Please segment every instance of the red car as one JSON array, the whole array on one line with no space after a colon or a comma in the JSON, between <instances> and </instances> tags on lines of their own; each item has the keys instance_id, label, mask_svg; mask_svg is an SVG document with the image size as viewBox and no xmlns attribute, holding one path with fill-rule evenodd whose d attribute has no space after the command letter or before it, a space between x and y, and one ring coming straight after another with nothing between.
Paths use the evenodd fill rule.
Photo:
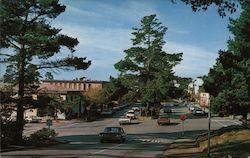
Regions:
<instances>
[{"instance_id":1,"label":"red car","mask_svg":"<svg viewBox=\"0 0 250 158\"><path fill-rule=\"evenodd\" d=\"M170 124L170 119L166 116L159 116L157 120L158 125L161 125Z\"/></svg>"}]
</instances>

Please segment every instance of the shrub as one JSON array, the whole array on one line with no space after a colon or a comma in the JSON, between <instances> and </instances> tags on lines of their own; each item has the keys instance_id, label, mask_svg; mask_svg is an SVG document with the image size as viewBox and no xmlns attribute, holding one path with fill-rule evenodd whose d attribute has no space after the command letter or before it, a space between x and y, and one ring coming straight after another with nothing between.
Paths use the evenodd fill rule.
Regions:
<instances>
[{"instance_id":1,"label":"shrub","mask_svg":"<svg viewBox=\"0 0 250 158\"><path fill-rule=\"evenodd\" d=\"M5 121L1 120L1 148L4 148L10 145L19 144L23 142L18 142L15 140L19 140L15 137L19 134L18 133L23 126L24 124L11 121Z\"/></svg>"},{"instance_id":2,"label":"shrub","mask_svg":"<svg viewBox=\"0 0 250 158\"><path fill-rule=\"evenodd\" d=\"M58 133L55 132L55 130L46 128L42 128L44 129L39 130L34 133L30 135L30 141L33 143L42 143L44 142L55 141L55 137L56 137Z\"/></svg>"}]
</instances>

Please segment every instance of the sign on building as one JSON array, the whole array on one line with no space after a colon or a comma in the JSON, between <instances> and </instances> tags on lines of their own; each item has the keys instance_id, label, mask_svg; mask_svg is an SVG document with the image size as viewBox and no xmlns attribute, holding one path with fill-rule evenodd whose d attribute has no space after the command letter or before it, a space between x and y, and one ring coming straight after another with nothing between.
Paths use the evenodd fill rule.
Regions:
<instances>
[{"instance_id":1,"label":"sign on building","mask_svg":"<svg viewBox=\"0 0 250 158\"><path fill-rule=\"evenodd\" d=\"M208 107L209 105L209 93L200 93L200 102L199 102L201 107Z\"/></svg>"}]
</instances>

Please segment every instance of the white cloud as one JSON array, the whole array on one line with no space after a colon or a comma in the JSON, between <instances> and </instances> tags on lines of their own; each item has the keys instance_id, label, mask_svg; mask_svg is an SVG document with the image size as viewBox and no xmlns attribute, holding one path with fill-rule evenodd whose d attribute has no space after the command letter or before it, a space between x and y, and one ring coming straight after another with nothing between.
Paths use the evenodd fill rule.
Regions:
<instances>
[{"instance_id":1,"label":"white cloud","mask_svg":"<svg viewBox=\"0 0 250 158\"><path fill-rule=\"evenodd\" d=\"M63 28L61 33L66 34L73 37L76 37L79 41L80 42L77 47L76 50L75 54L79 56L85 56L90 60L92 60L92 66L95 67L113 67L114 64L124 57L124 55L123 50L128 49L131 44L131 30L119 28L105 28L101 29L92 27L75 25L71 25L59 23L55 23L55 27Z\"/></svg>"},{"instance_id":2,"label":"white cloud","mask_svg":"<svg viewBox=\"0 0 250 158\"><path fill-rule=\"evenodd\" d=\"M78 8L70 5L66 5L66 8L67 12L70 12L74 14L74 13L79 15L82 16L86 16L97 17L101 17L101 14L96 13L96 12L84 10Z\"/></svg>"},{"instance_id":3,"label":"white cloud","mask_svg":"<svg viewBox=\"0 0 250 158\"><path fill-rule=\"evenodd\" d=\"M92 65L93 69L98 69L106 68L111 71L111 70L115 71L114 64L123 58L124 56L123 50L131 47L131 34L132 30L120 28L105 28L101 29L92 27L65 24L59 23L55 23L56 27L62 28L62 32L73 37L77 37L80 42L76 49L76 55L81 56L86 56L90 60L92 60ZM163 48L166 52L171 53L176 53L183 52L183 59L181 64L177 65L174 69L177 75L188 77L196 77L202 75L206 75L214 63L218 55L216 52L211 52L200 47L171 41L168 41ZM108 76L114 72L107 72L107 76Z\"/></svg>"},{"instance_id":4,"label":"white cloud","mask_svg":"<svg viewBox=\"0 0 250 158\"><path fill-rule=\"evenodd\" d=\"M152 4L146 3L146 1L145 0L142 4L140 1L129 1L118 7L114 5L112 5L108 3L103 2L93 2L95 7L90 9L86 8L88 7L83 8L79 8L82 6L74 6L70 4L66 4L66 8L67 12L75 13L76 14L82 17L84 17L99 18L95 20L102 21L111 23L115 25L119 25L120 24L116 21L129 21L130 23L134 23L138 24L138 21L143 17L147 15L154 14L156 14L156 9L154 9L154 5ZM86 3L85 6L89 6Z\"/></svg>"},{"instance_id":5,"label":"white cloud","mask_svg":"<svg viewBox=\"0 0 250 158\"><path fill-rule=\"evenodd\" d=\"M174 69L177 75L189 77L197 77L201 75L206 75L211 67L215 64L216 59L218 56L217 52L211 52L207 50L197 46L180 43L179 43L171 41L168 41L164 47L164 50L169 53L178 53L182 52L183 54L183 59L179 65L177 65Z\"/></svg>"},{"instance_id":6,"label":"white cloud","mask_svg":"<svg viewBox=\"0 0 250 158\"><path fill-rule=\"evenodd\" d=\"M76 49L75 55L87 57L90 60L92 60L92 66L85 72L89 72L92 70L102 69L106 69L111 72L106 72L107 76L103 76L102 78L107 78L110 74L114 74L115 70L113 66L115 63L124 58L123 50L131 47L131 38L132 27L140 25L139 21L144 16L151 14L157 14L155 7L148 3L140 3L140 1L129 1L125 5L117 7L107 3L96 3L94 8L88 9L83 9L78 6L67 5L68 11L78 15L82 18L87 17L90 19L93 18L97 25L88 26L77 22L74 23L69 21L60 21L55 23L56 27L62 28L62 33L66 34L73 37L77 37L80 42ZM215 62L216 57L218 56L216 52L210 52L198 46L191 45L170 41L169 40L163 48L169 52L183 52L183 61L177 66L174 69L177 75L191 77L196 77L200 75L205 75ZM178 34L186 35L190 32L179 28L169 28L171 32ZM123 27L127 25L128 22L131 26L131 28ZM103 27L97 27L99 23Z\"/></svg>"},{"instance_id":7,"label":"white cloud","mask_svg":"<svg viewBox=\"0 0 250 158\"><path fill-rule=\"evenodd\" d=\"M187 35L187 34L191 33L189 31L175 28L168 28L169 31L174 33Z\"/></svg>"}]
</instances>

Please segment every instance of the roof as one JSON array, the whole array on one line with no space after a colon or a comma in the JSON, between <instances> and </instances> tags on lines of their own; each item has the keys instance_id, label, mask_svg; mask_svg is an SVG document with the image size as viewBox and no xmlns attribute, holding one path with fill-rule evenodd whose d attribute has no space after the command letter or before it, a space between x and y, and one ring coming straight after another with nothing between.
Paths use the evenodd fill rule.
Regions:
<instances>
[{"instance_id":1,"label":"roof","mask_svg":"<svg viewBox=\"0 0 250 158\"><path fill-rule=\"evenodd\" d=\"M67 88L54 85L46 84L40 84L39 89L38 87L38 91L41 93L46 92L46 93L49 92L66 93L70 91L73 92L73 91L76 92L80 92L80 90L78 90Z\"/></svg>"},{"instance_id":2,"label":"roof","mask_svg":"<svg viewBox=\"0 0 250 158\"><path fill-rule=\"evenodd\" d=\"M42 82L60 82L58 83L62 82L66 83L64 82L75 83L101 83L99 84L110 83L108 81L104 81L92 80L42 80Z\"/></svg>"}]
</instances>

